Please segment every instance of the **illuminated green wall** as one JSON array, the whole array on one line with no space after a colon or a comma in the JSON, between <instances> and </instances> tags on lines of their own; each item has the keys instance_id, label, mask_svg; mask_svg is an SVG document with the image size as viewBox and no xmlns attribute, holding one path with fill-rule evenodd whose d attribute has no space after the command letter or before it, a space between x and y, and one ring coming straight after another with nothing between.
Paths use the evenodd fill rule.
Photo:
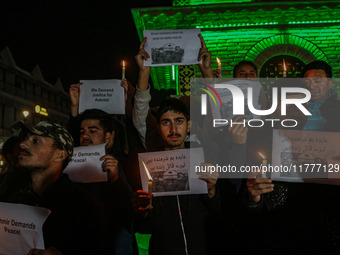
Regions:
<instances>
[{"instance_id":1,"label":"illuminated green wall","mask_svg":"<svg viewBox=\"0 0 340 255\"><path fill-rule=\"evenodd\" d=\"M136 9L132 10L137 30L141 40L143 29L171 29L200 28L209 50L212 54L213 68L217 68L216 57L221 58L224 77L231 77L233 66L240 61L244 59L255 61L259 68L269 58L278 55L292 55L307 63L316 59L323 59L333 67L335 77L340 78L340 1L302 1L300 2L265 2L231 3L209 5L181 6L162 8ZM152 77L156 89L176 89L176 81L172 79L172 72L173 68L169 67L153 68ZM200 76L199 69L195 66L195 75ZM335 89L340 92L340 87Z\"/></svg>"},{"instance_id":2,"label":"illuminated green wall","mask_svg":"<svg viewBox=\"0 0 340 255\"><path fill-rule=\"evenodd\" d=\"M175 6L179 6L196 5L209 4L226 3L244 2L250 2L254 0L173 0L173 5Z\"/></svg>"}]
</instances>

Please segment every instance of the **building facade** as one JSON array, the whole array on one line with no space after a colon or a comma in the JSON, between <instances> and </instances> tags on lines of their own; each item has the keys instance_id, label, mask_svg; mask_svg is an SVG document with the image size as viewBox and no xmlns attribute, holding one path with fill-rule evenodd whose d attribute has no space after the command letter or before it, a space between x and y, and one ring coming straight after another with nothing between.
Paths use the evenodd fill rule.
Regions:
<instances>
[{"instance_id":1,"label":"building facade","mask_svg":"<svg viewBox=\"0 0 340 255\"><path fill-rule=\"evenodd\" d=\"M5 48L0 53L0 149L5 140L11 135L10 128L13 123L20 120L25 121L31 125L43 120L55 122L61 124L66 125L69 118L70 104L69 94L65 92L59 78L55 85L53 85L45 81L38 65L31 73L21 69L16 65L9 48ZM29 115L25 117L24 112ZM2 159L0 159L0 168L1 164Z\"/></svg>"},{"instance_id":2,"label":"building facade","mask_svg":"<svg viewBox=\"0 0 340 255\"><path fill-rule=\"evenodd\" d=\"M332 66L334 77L340 78L340 1L279 1L223 0L173 0L173 6L168 7L133 9L132 12L140 39L143 35L143 30L176 29L186 29L199 28L209 50L212 54L213 68L217 68L216 56L222 61L222 73L224 78L232 78L232 71L235 64L242 60L250 60L256 64L262 77L274 78L283 76L284 59L287 67L286 77L298 77L301 67L315 60L324 60ZM168 66L152 68L151 78L156 89L176 89L180 95L190 95L190 77L200 77L199 69L195 66ZM334 88L339 95L340 87L336 82ZM266 92L271 88L265 87Z\"/></svg>"}]
</instances>

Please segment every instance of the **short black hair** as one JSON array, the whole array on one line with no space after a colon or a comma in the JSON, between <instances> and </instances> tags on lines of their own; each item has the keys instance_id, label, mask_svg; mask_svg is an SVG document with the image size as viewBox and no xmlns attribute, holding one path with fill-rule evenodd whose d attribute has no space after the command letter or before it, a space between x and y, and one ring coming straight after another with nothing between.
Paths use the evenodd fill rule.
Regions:
<instances>
[{"instance_id":1,"label":"short black hair","mask_svg":"<svg viewBox=\"0 0 340 255\"><path fill-rule=\"evenodd\" d=\"M187 107L183 101L179 99L175 98L168 98L161 102L161 103L156 114L156 117L159 124L160 120L160 119L162 115L168 111L172 111L176 113L182 113L188 121L189 119L190 121L190 116L189 111Z\"/></svg>"},{"instance_id":2,"label":"short black hair","mask_svg":"<svg viewBox=\"0 0 340 255\"><path fill-rule=\"evenodd\" d=\"M115 132L114 141L113 147L108 149L107 153L115 156L119 160L125 157L125 146L126 140L125 136L126 136L123 124L112 115L102 110L98 109L87 109L79 115L78 124L80 128L82 121L87 120L99 120L99 125L104 129L104 133L111 132L109 133Z\"/></svg>"},{"instance_id":3,"label":"short black hair","mask_svg":"<svg viewBox=\"0 0 340 255\"><path fill-rule=\"evenodd\" d=\"M91 119L92 120L98 120L100 125L104 130L105 134L107 132L111 132L111 133L116 130L116 120L109 114L99 109L87 109L79 115L79 124L83 123L82 122L82 121Z\"/></svg>"},{"instance_id":4,"label":"short black hair","mask_svg":"<svg viewBox=\"0 0 340 255\"><path fill-rule=\"evenodd\" d=\"M316 60L318 61L314 61L308 64L303 68L302 72L301 74L303 78L308 70L324 70L326 74L326 77L331 78L332 78L332 68L329 64L324 61L320 60Z\"/></svg>"},{"instance_id":5,"label":"short black hair","mask_svg":"<svg viewBox=\"0 0 340 255\"><path fill-rule=\"evenodd\" d=\"M248 60L243 60L241 61L237 64L234 66L233 73L233 78L236 78L236 73L239 68L243 66L248 65L253 67L256 73L257 73L257 66L252 62Z\"/></svg>"}]
</instances>

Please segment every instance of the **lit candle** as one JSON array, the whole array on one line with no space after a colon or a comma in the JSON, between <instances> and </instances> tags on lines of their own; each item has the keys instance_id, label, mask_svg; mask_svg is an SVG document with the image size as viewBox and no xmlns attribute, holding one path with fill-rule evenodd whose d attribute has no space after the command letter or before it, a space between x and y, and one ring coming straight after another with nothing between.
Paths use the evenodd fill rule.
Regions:
<instances>
[{"instance_id":1,"label":"lit candle","mask_svg":"<svg viewBox=\"0 0 340 255\"><path fill-rule=\"evenodd\" d=\"M125 62L123 59L122 70L122 80L125 79Z\"/></svg>"},{"instance_id":2,"label":"lit candle","mask_svg":"<svg viewBox=\"0 0 340 255\"><path fill-rule=\"evenodd\" d=\"M222 76L222 64L219 58L216 57L216 60L218 64L219 74L219 78L223 77Z\"/></svg>"},{"instance_id":3,"label":"lit candle","mask_svg":"<svg viewBox=\"0 0 340 255\"><path fill-rule=\"evenodd\" d=\"M286 78L287 70L286 64L284 58L283 60L283 77Z\"/></svg>"},{"instance_id":4,"label":"lit candle","mask_svg":"<svg viewBox=\"0 0 340 255\"><path fill-rule=\"evenodd\" d=\"M259 152L259 154L262 159L262 166L267 166L267 159L265 155L263 153ZM262 173L261 177L264 178L266 178L266 174L264 173Z\"/></svg>"},{"instance_id":5,"label":"lit candle","mask_svg":"<svg viewBox=\"0 0 340 255\"><path fill-rule=\"evenodd\" d=\"M265 155L263 153L259 152L259 154L262 159L262 165L267 165L267 159Z\"/></svg>"},{"instance_id":6,"label":"lit candle","mask_svg":"<svg viewBox=\"0 0 340 255\"><path fill-rule=\"evenodd\" d=\"M153 180L149 172L149 171L146 166L144 162L145 161L142 161L144 168L148 178L148 192L150 196L150 203L149 208L152 208L152 188Z\"/></svg>"}]
</instances>

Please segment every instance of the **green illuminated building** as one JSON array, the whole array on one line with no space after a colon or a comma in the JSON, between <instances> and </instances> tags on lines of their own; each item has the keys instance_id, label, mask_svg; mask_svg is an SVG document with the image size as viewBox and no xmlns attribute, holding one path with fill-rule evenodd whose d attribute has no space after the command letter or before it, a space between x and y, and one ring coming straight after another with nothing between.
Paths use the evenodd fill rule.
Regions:
<instances>
[{"instance_id":1,"label":"green illuminated building","mask_svg":"<svg viewBox=\"0 0 340 255\"><path fill-rule=\"evenodd\" d=\"M276 2L215 0L173 0L173 7L148 8L131 10L140 39L143 35L143 30L200 28L209 50L212 54L213 68L217 68L217 64L214 60L218 57L222 62L223 78L232 77L232 70L234 65L244 59L252 61L258 66L260 74L266 77L282 77L283 71L283 58L287 66L287 77L297 76L302 66L316 59L324 60L332 66L334 73L334 77L340 77L340 1L322 1ZM176 89L179 94L188 94L190 76L200 77L198 66L171 66L152 68L152 80L156 89ZM340 93L340 86L335 85L336 92Z\"/></svg>"}]
</instances>

